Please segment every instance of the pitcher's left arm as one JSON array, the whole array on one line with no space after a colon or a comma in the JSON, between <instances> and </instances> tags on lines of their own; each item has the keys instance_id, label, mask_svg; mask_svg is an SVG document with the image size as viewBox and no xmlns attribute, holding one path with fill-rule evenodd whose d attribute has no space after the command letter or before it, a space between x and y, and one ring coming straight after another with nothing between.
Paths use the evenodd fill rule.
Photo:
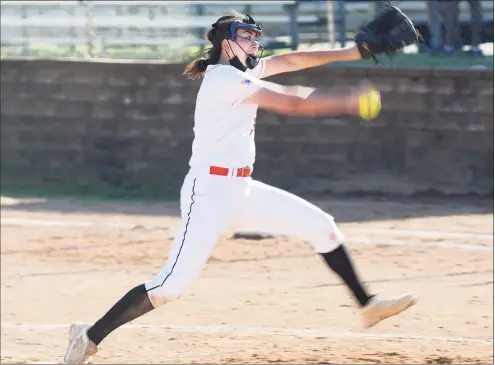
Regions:
<instances>
[{"instance_id":1,"label":"pitcher's left arm","mask_svg":"<svg viewBox=\"0 0 495 365\"><path fill-rule=\"evenodd\" d=\"M274 55L263 58L263 62L265 62L265 69L263 74L263 78L277 74L297 71L308 68L321 66L332 62L353 61L362 59L356 44L352 46L338 49L309 51L294 51L287 53L278 55Z\"/></svg>"},{"instance_id":2,"label":"pitcher's left arm","mask_svg":"<svg viewBox=\"0 0 495 365\"><path fill-rule=\"evenodd\" d=\"M354 38L354 42L352 46L333 50L311 51L295 51L280 55L276 55L270 56L264 59L265 69L262 76L263 78L277 74L291 72L339 61L352 61L373 58L377 61L376 55L383 54L392 55L402 48L412 44L417 44L423 40L413 23L399 8L388 3L386 3L383 10L360 28Z\"/></svg>"}]
</instances>

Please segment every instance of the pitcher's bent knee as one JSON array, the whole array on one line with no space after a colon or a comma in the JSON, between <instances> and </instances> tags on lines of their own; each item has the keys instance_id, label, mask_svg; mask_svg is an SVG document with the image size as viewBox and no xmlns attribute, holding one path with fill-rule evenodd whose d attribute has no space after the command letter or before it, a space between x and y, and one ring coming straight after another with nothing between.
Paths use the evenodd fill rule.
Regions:
<instances>
[{"instance_id":1,"label":"pitcher's bent knee","mask_svg":"<svg viewBox=\"0 0 495 365\"><path fill-rule=\"evenodd\" d=\"M152 290L148 291L148 296L154 308L157 308L169 302L176 300L180 297L180 294L176 293L168 293L160 287Z\"/></svg>"},{"instance_id":2,"label":"pitcher's bent knee","mask_svg":"<svg viewBox=\"0 0 495 365\"><path fill-rule=\"evenodd\" d=\"M155 308L159 307L167 303L178 299L181 295L186 285L183 280L178 280L169 276L164 275L164 273L160 273L157 277L149 281L145 282L145 286L147 290L148 295L151 302Z\"/></svg>"},{"instance_id":3,"label":"pitcher's bent knee","mask_svg":"<svg viewBox=\"0 0 495 365\"><path fill-rule=\"evenodd\" d=\"M325 213L318 221L314 228L316 229L312 233L312 238L311 240L314 250L319 253L326 253L332 251L341 245L345 243L345 237L339 229L336 224L333 217Z\"/></svg>"}]
</instances>

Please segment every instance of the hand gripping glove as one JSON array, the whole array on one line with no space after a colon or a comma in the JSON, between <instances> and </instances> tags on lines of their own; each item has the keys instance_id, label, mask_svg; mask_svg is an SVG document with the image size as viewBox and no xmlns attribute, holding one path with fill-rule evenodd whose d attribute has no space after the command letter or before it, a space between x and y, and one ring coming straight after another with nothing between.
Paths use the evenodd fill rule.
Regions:
<instances>
[{"instance_id":1,"label":"hand gripping glove","mask_svg":"<svg viewBox=\"0 0 495 365\"><path fill-rule=\"evenodd\" d=\"M373 58L375 62L379 63L375 55L384 53L391 57L397 51L411 44L418 44L422 38L410 19L398 8L388 3L385 9L366 24L359 29L354 40L363 59Z\"/></svg>"}]
</instances>

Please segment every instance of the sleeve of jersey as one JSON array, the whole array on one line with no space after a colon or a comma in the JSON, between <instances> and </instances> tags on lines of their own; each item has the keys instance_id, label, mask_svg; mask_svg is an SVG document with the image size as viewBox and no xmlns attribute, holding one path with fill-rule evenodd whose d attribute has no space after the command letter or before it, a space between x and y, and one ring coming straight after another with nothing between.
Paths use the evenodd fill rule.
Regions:
<instances>
[{"instance_id":1,"label":"sleeve of jersey","mask_svg":"<svg viewBox=\"0 0 495 365\"><path fill-rule=\"evenodd\" d=\"M217 91L217 96L221 95L222 101L228 103L232 106L236 106L243 102L248 97L262 88L262 82L257 78L245 72L242 72L232 67L221 70L224 72L218 73L219 79L219 85L221 89Z\"/></svg>"}]
</instances>

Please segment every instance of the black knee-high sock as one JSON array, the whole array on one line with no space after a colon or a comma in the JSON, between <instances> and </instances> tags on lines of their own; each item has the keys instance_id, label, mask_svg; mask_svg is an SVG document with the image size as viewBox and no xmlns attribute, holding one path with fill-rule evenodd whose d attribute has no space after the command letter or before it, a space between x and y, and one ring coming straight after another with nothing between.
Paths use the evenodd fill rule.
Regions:
<instances>
[{"instance_id":1,"label":"black knee-high sock","mask_svg":"<svg viewBox=\"0 0 495 365\"><path fill-rule=\"evenodd\" d=\"M149 298L144 284L142 284L132 289L124 296L100 319L88 330L88 338L97 345L114 330L123 325L153 310L154 308Z\"/></svg>"},{"instance_id":2,"label":"black knee-high sock","mask_svg":"<svg viewBox=\"0 0 495 365\"><path fill-rule=\"evenodd\" d=\"M341 245L331 252L321 254L328 266L341 277L348 287L352 292L359 303L361 307L365 306L372 297L373 296L368 295L359 280L352 264L351 259L344 246L345 245Z\"/></svg>"}]
</instances>

